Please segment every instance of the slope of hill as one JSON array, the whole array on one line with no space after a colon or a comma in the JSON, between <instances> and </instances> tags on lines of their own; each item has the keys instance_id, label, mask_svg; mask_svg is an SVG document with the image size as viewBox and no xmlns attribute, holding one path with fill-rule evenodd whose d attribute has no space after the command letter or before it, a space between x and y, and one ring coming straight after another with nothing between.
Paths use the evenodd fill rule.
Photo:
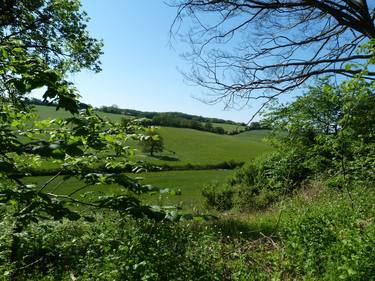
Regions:
<instances>
[{"instance_id":1,"label":"slope of hill","mask_svg":"<svg viewBox=\"0 0 375 281\"><path fill-rule=\"evenodd\" d=\"M181 165L189 163L193 165L207 165L231 161L243 162L255 157L271 149L263 140L265 135L263 131L252 131L247 134L235 136L221 135L189 129L179 128L161 127L159 133L163 136L166 150L160 154L159 158L153 157L153 162L174 165ZM164 159L170 159L169 161Z\"/></svg>"},{"instance_id":2,"label":"slope of hill","mask_svg":"<svg viewBox=\"0 0 375 281\"><path fill-rule=\"evenodd\" d=\"M270 146L263 141L264 137L270 132L266 130L254 130L245 132L235 135L223 135L197 130L184 128L164 127L160 127L160 133L164 140L165 147L164 151L151 158L148 154L142 153L140 148L136 143L132 143L137 149L137 155L138 159L158 165L166 165L171 167L192 165L202 168L210 168L204 166L210 166L233 161L238 163L247 161L270 150ZM56 111L54 107L36 105L36 111L40 119L61 117L63 118L71 116L71 114L63 110ZM99 112L103 117L107 117L114 121L118 121L125 115ZM51 164L47 167L53 168Z\"/></svg>"},{"instance_id":3,"label":"slope of hill","mask_svg":"<svg viewBox=\"0 0 375 281\"><path fill-rule=\"evenodd\" d=\"M178 112L145 112L134 110L114 108L112 107L102 107L95 110L100 115L109 117L114 120L119 120L124 117L144 118L145 125L164 126L182 128L189 128L221 134L236 134L250 129L245 124L232 121L215 118L211 118L186 114ZM62 110L56 111L55 106L49 105L43 105L42 101L36 100L39 102L30 103L34 105L41 118L39 119L44 119L55 116L56 117L67 117L71 114Z\"/></svg>"}]
</instances>

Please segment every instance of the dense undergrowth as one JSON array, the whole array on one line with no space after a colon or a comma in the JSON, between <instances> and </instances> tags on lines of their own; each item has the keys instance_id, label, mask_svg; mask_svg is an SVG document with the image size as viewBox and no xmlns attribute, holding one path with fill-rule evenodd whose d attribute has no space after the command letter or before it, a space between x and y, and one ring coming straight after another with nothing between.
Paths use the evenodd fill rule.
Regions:
<instances>
[{"instance_id":1,"label":"dense undergrowth","mask_svg":"<svg viewBox=\"0 0 375 281\"><path fill-rule=\"evenodd\" d=\"M284 214L286 218L280 234L283 245L282 250L282 263L283 273L286 279L313 280L375 280L375 255L373 249L375 242L375 228L373 219L375 214L373 185L370 190L357 187L357 190L351 194L351 199L346 192L331 191L325 194L320 195L320 199L309 202L297 200L287 207Z\"/></svg>"},{"instance_id":2,"label":"dense undergrowth","mask_svg":"<svg viewBox=\"0 0 375 281\"><path fill-rule=\"evenodd\" d=\"M186 221L175 223L146 220L138 220L116 213L95 212L96 223L92 223L82 220L71 222L66 220L33 224L18 235L21 241L17 254L22 261L16 269L8 262L10 219L2 214L0 272L3 280L7 280L7 276L14 269L17 273L17 280L80 280L375 280L375 255L372 249L375 243L374 206L375 192L371 189L358 187L349 198L346 192L322 187L319 182L314 187L301 191L290 199L276 205L267 212L247 214L231 213L224 214L222 219L210 222Z\"/></svg>"},{"instance_id":3,"label":"dense undergrowth","mask_svg":"<svg viewBox=\"0 0 375 281\"><path fill-rule=\"evenodd\" d=\"M375 116L374 112L375 100L374 90L375 84L359 79L347 81L338 86L333 85L326 79L322 79L315 87L310 87L308 92L289 105L274 107L266 116L264 122L270 125L273 129L273 134L269 139L275 149L273 153L267 154L250 161L235 174L223 187L209 188L203 193L207 200L208 205L219 210L225 210L237 206L243 211L260 210L265 209L275 202L280 201L319 178L328 187L350 191L359 186L373 183L375 179Z\"/></svg>"}]
</instances>

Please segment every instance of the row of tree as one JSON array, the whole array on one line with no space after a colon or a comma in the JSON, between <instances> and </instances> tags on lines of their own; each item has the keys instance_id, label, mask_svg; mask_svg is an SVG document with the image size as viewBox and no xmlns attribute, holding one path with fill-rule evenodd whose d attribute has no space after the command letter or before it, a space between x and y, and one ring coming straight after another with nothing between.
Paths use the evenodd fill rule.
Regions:
<instances>
[{"instance_id":1,"label":"row of tree","mask_svg":"<svg viewBox=\"0 0 375 281\"><path fill-rule=\"evenodd\" d=\"M240 133L250 129L263 129L258 122L252 122L249 127L244 123L239 123L229 120L215 118L211 118L193 115L177 112L149 112L127 109L122 109L115 105L110 106L103 106L97 109L103 112L131 116L137 118L145 118L142 123L146 126L162 126L182 128L188 128L220 134L227 134L231 135ZM238 126L236 130L226 130L221 126L215 126L214 123L235 125Z\"/></svg>"},{"instance_id":2,"label":"row of tree","mask_svg":"<svg viewBox=\"0 0 375 281\"><path fill-rule=\"evenodd\" d=\"M212 118L194 115L178 112L166 112L168 113L152 112L142 111L130 109L124 109L120 108L116 105L111 105L113 106L102 106L97 110L110 113L127 115L141 118L145 118L152 119L157 116L165 114L171 115L176 117L190 120L194 120L200 122L222 123L226 124L239 125L245 126L246 124L242 123L238 123L231 120L226 120L218 118Z\"/></svg>"},{"instance_id":3,"label":"row of tree","mask_svg":"<svg viewBox=\"0 0 375 281\"><path fill-rule=\"evenodd\" d=\"M219 126L214 126L212 122L201 122L195 119L189 119L181 117L173 113L161 113L156 115L151 119L146 120L146 124L158 126L162 126L182 128L188 128L205 131L221 134L229 133L223 128Z\"/></svg>"},{"instance_id":4,"label":"row of tree","mask_svg":"<svg viewBox=\"0 0 375 281\"><path fill-rule=\"evenodd\" d=\"M114 105L110 106L103 106L99 108L100 111L108 113L128 115L139 118L145 118L142 122L143 125L148 126L162 126L182 128L188 128L220 134L224 134L233 135L250 130L269 129L259 122L252 122L247 126L243 123L237 123L233 121L214 118L209 118L198 116L175 112L167 112L163 113L151 112L146 112L128 109L121 109ZM47 106L55 107L58 105L56 101L49 101L43 100L33 97L28 97L24 99L27 104ZM214 126L213 123L237 125L237 128L233 130L226 130L220 126ZM77 105L79 109L86 109L90 107L90 105L82 102L78 102Z\"/></svg>"}]
</instances>

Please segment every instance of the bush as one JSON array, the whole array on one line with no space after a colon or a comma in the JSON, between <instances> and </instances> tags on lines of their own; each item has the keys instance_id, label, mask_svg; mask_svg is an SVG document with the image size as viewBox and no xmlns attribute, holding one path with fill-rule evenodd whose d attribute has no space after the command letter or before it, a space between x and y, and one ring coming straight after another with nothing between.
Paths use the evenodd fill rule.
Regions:
<instances>
[{"instance_id":1,"label":"bush","mask_svg":"<svg viewBox=\"0 0 375 281\"><path fill-rule=\"evenodd\" d=\"M271 141L275 147L275 152L269 156L252 161L237 172L233 178L229 181L229 185L238 191L238 204L241 209L262 209L303 187L306 181L317 178L328 179L326 185L330 187L347 189L351 186L372 182L375 178L375 152L374 141L375 131L374 127L375 83L356 78L345 82L338 86L331 84L329 78L318 80L316 87L310 87L307 93L288 105L283 105L273 108L266 113L264 123L274 129Z\"/></svg>"},{"instance_id":2,"label":"bush","mask_svg":"<svg viewBox=\"0 0 375 281\"><path fill-rule=\"evenodd\" d=\"M206 187L202 190L202 194L205 199L205 202L208 208L213 208L219 211L223 211L230 210L233 206L233 199L234 191L230 190L218 190L218 185L210 185Z\"/></svg>"},{"instance_id":3,"label":"bush","mask_svg":"<svg viewBox=\"0 0 375 281\"><path fill-rule=\"evenodd\" d=\"M306 206L296 205L287 209L280 237L283 242L282 257L282 270L283 274L294 277L290 279L319 280L375 280L375 253L373 249L375 245L375 226L373 220L375 196L373 191L356 187L359 191L353 192L354 210L351 206L345 193L330 192L325 194L321 202L314 201Z\"/></svg>"},{"instance_id":4,"label":"bush","mask_svg":"<svg viewBox=\"0 0 375 281\"><path fill-rule=\"evenodd\" d=\"M229 180L228 185L232 190L236 190L237 196L236 203L241 210L257 210L266 208L276 201L281 199L286 195L290 195L293 191L301 187L311 174L311 172L304 163L305 159L304 152L297 150L290 150L288 151L279 151L264 157L253 160L248 163L242 168L237 171L233 177Z\"/></svg>"}]
</instances>

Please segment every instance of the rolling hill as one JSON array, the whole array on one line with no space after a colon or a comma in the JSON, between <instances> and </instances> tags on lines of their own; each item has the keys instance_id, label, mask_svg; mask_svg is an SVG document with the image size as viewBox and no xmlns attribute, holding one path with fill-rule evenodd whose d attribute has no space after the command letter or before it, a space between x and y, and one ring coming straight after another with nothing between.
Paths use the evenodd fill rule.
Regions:
<instances>
[{"instance_id":1,"label":"rolling hill","mask_svg":"<svg viewBox=\"0 0 375 281\"><path fill-rule=\"evenodd\" d=\"M133 145L138 148L137 157L142 160L156 164L172 166L193 165L201 165L199 166L212 165L230 161L239 162L244 162L271 150L270 146L263 141L269 132L266 130L256 130L248 131L235 135L218 134L186 128L160 127L159 131L164 140L165 150L154 157L150 157L149 155L142 153L140 147L134 143ZM68 112L60 110L56 111L54 107L37 105L36 111L40 119L53 118L59 117L64 118L72 115ZM99 114L114 121L120 120L125 115L99 112ZM229 124L223 124L224 126Z\"/></svg>"}]
</instances>

